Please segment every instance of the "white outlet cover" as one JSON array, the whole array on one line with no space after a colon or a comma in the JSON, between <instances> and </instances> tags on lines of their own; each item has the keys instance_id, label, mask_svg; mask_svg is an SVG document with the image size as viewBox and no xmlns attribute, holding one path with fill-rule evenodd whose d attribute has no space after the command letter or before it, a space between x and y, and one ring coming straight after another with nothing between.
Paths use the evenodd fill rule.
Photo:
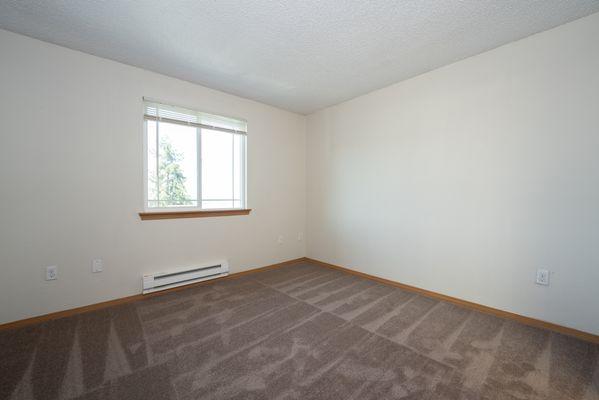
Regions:
<instances>
[{"instance_id":1,"label":"white outlet cover","mask_svg":"<svg viewBox=\"0 0 599 400\"><path fill-rule=\"evenodd\" d=\"M46 269L46 280L48 281L57 279L57 266L47 266Z\"/></svg>"},{"instance_id":2,"label":"white outlet cover","mask_svg":"<svg viewBox=\"0 0 599 400\"><path fill-rule=\"evenodd\" d=\"M103 271L103 260L101 259L93 259L92 262L92 272L94 273L98 273Z\"/></svg>"},{"instance_id":3,"label":"white outlet cover","mask_svg":"<svg viewBox=\"0 0 599 400\"><path fill-rule=\"evenodd\" d=\"M538 269L537 272L536 279L536 283L540 285L548 286L550 281L550 272L546 269Z\"/></svg>"},{"instance_id":4,"label":"white outlet cover","mask_svg":"<svg viewBox=\"0 0 599 400\"><path fill-rule=\"evenodd\" d=\"M277 242L279 243L277 244L282 244L284 242L284 238L283 235L279 235L278 238Z\"/></svg>"}]
</instances>

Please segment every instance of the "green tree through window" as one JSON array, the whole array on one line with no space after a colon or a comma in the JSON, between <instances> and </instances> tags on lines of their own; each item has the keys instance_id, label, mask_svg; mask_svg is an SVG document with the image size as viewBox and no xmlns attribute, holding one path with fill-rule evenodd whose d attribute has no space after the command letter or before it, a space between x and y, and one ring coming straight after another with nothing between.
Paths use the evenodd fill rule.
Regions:
<instances>
[{"instance_id":1,"label":"green tree through window","mask_svg":"<svg viewBox=\"0 0 599 400\"><path fill-rule=\"evenodd\" d=\"M160 137L159 160L158 183L154 175L151 179L151 183L157 187L158 199L158 207L163 207L175 205L183 206L190 205L194 205L192 200L190 200L185 186L186 178L183 173L179 163L182 159L182 155L174 149L171 143L165 137Z\"/></svg>"}]
</instances>

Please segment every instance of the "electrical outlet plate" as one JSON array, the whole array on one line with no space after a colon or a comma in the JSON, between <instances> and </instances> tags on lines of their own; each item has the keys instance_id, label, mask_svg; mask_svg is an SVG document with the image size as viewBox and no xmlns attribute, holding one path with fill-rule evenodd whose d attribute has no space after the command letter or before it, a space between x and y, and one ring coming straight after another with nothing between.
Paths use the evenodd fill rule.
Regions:
<instances>
[{"instance_id":1,"label":"electrical outlet plate","mask_svg":"<svg viewBox=\"0 0 599 400\"><path fill-rule=\"evenodd\" d=\"M546 269L538 269L537 272L536 279L536 283L540 285L548 286L549 284L549 278L550 272Z\"/></svg>"},{"instance_id":2,"label":"electrical outlet plate","mask_svg":"<svg viewBox=\"0 0 599 400\"><path fill-rule=\"evenodd\" d=\"M101 259L93 259L91 265L92 263L92 273L98 273L103 271L103 260Z\"/></svg>"},{"instance_id":3,"label":"electrical outlet plate","mask_svg":"<svg viewBox=\"0 0 599 400\"><path fill-rule=\"evenodd\" d=\"M46 280L48 281L57 279L57 266L47 266L46 269Z\"/></svg>"}]
</instances>

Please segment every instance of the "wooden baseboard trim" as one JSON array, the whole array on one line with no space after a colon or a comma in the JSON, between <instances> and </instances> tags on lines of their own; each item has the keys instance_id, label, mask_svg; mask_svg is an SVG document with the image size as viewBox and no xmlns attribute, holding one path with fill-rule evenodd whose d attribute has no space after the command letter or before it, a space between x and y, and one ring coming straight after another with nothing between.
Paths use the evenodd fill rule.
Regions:
<instances>
[{"instance_id":1,"label":"wooden baseboard trim","mask_svg":"<svg viewBox=\"0 0 599 400\"><path fill-rule=\"evenodd\" d=\"M306 260L305 257L295 259L286 261L279 263L230 274L224 277L195 283L145 295L139 294L88 305L29 318L6 323L0 325L0 331L21 328L29 325L41 323L47 321L71 316L96 310L158 296L187 289L192 287L210 284L219 281L238 278L246 275L278 268L287 265L298 263Z\"/></svg>"},{"instance_id":2,"label":"wooden baseboard trim","mask_svg":"<svg viewBox=\"0 0 599 400\"><path fill-rule=\"evenodd\" d=\"M367 279L417 293L426 296L506 319L514 320L527 325L545 329L571 336L599 345L599 335L586 332L541 320L528 317L450 296L394 281L306 257L295 259L231 274L225 277L215 279L144 295L139 294L61 311L2 324L0 324L0 331L19 328L47 321L71 316L117 305L123 304L182 290L192 287L209 284L217 281L237 278L243 276L305 261L328 268L338 270Z\"/></svg>"},{"instance_id":3,"label":"wooden baseboard trim","mask_svg":"<svg viewBox=\"0 0 599 400\"><path fill-rule=\"evenodd\" d=\"M305 258L305 261L319 265L328 268L342 271L350 274L409 291L415 292L422 295L451 303L460 306L496 316L501 318L513 320L534 327L541 328L578 338L592 343L599 344L599 335L594 334L563 326L549 322L532 318L468 301L420 288L390 280L332 264L309 258Z\"/></svg>"}]
</instances>

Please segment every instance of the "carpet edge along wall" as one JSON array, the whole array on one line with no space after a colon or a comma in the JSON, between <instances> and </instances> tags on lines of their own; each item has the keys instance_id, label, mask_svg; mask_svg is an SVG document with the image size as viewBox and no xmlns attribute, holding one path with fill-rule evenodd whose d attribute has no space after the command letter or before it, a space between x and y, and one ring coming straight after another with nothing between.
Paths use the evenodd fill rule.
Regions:
<instances>
[{"instance_id":1,"label":"carpet edge along wall","mask_svg":"<svg viewBox=\"0 0 599 400\"><path fill-rule=\"evenodd\" d=\"M471 309L509 320L514 320L523 324L556 332L575 337L592 343L599 344L599 335L556 324L490 307L450 296L364 273L351 269L306 257L302 257L266 266L251 269L231 274L225 277L170 289L145 295L139 294L111 300L103 302L47 314L10 322L0 325L0 330L14 329L50 320L62 318L108 307L140 300L146 298L158 296L196 286L209 284L219 280L234 279L246 275L306 261L328 268L338 270L387 285L393 286L429 297L441 300L466 308Z\"/></svg>"}]
</instances>

